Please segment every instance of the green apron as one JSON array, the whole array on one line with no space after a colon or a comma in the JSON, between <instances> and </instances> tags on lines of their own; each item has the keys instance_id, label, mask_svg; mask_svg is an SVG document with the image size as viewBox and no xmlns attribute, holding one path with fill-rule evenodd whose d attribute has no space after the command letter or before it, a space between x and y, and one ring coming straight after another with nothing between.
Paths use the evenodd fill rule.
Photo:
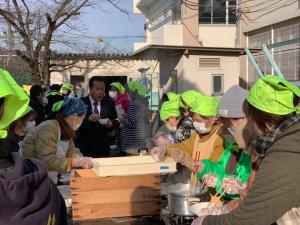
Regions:
<instances>
[{"instance_id":1,"label":"green apron","mask_svg":"<svg viewBox=\"0 0 300 225\"><path fill-rule=\"evenodd\" d=\"M237 165L233 173L231 174L226 173L226 169L232 153L232 151L236 149L236 144L225 142L226 147L225 148L223 154L218 162L214 162L207 160L202 160L204 167L198 175L198 179L202 179L204 175L209 174L214 174L218 176L218 179L216 185L216 191L219 191L219 193L223 191L223 189L221 185L224 178L231 178L238 179L243 183L247 183L248 180L251 174L252 168L251 157L247 154L243 152L242 152ZM237 199L241 196L237 195L231 195L226 193L223 195L227 198L233 199Z\"/></svg>"}]
</instances>

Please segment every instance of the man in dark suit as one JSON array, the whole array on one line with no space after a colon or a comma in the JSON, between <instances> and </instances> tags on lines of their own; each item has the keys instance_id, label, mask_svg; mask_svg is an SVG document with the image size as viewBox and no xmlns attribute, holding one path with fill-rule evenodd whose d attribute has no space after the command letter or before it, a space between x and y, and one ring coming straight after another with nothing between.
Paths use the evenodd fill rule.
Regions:
<instances>
[{"instance_id":1,"label":"man in dark suit","mask_svg":"<svg viewBox=\"0 0 300 225\"><path fill-rule=\"evenodd\" d=\"M116 119L117 115L114 102L109 98L105 97L105 83L102 77L98 76L95 76L90 79L89 84L89 95L83 98L82 99L87 106L87 115L78 131L76 141L76 146L80 149L84 156L87 156L95 158L102 157L108 157L110 154L110 146L108 133L114 129L117 125Z\"/></svg>"}]
</instances>

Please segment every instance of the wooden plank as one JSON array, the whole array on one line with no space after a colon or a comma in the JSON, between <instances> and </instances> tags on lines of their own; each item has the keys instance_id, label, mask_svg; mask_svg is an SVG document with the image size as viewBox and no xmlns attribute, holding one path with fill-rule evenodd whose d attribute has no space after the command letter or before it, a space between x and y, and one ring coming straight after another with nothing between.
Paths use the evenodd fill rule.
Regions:
<instances>
[{"instance_id":1,"label":"wooden plank","mask_svg":"<svg viewBox=\"0 0 300 225\"><path fill-rule=\"evenodd\" d=\"M70 184L71 192L77 191L81 191L104 190L109 190L122 189L133 188L143 186L151 187L155 189L160 189L160 180L159 175L140 175L136 176L123 176L103 177L99 177L89 178L91 177L83 178L71 177Z\"/></svg>"},{"instance_id":2,"label":"wooden plank","mask_svg":"<svg viewBox=\"0 0 300 225\"><path fill-rule=\"evenodd\" d=\"M93 159L94 163L100 166L93 168L93 169L97 175L102 177L109 176L137 175L141 174L145 174L164 173L176 172L176 163L173 159L169 158L162 162L157 162L150 156L132 156L128 157L119 157L103 158L99 158Z\"/></svg>"},{"instance_id":3,"label":"wooden plank","mask_svg":"<svg viewBox=\"0 0 300 225\"><path fill-rule=\"evenodd\" d=\"M149 155L144 155L142 156L134 156L118 157L100 158L93 158L93 161L100 164L101 166L112 165L121 165L136 164L140 164L155 163L155 160Z\"/></svg>"},{"instance_id":4,"label":"wooden plank","mask_svg":"<svg viewBox=\"0 0 300 225\"><path fill-rule=\"evenodd\" d=\"M129 202L141 202L157 200L158 202L161 198L161 195L160 190L156 190L152 188L148 187L138 187L140 188L127 189L117 190L113 190L82 192L78 192L72 193L72 201L73 205L77 203L80 203L81 205L88 204L95 204L100 203L104 204L106 203Z\"/></svg>"},{"instance_id":5,"label":"wooden plank","mask_svg":"<svg viewBox=\"0 0 300 225\"><path fill-rule=\"evenodd\" d=\"M101 166L94 168L93 169L97 175L101 177L112 176L136 175L147 174L167 173L176 172L176 163L174 162L161 162L157 163L138 164L118 165L109 165Z\"/></svg>"},{"instance_id":6,"label":"wooden plank","mask_svg":"<svg viewBox=\"0 0 300 225\"><path fill-rule=\"evenodd\" d=\"M132 216L136 216L149 215L158 214L161 208L160 201L155 201L153 202L141 202L129 203L131 202L124 203L120 203L98 204L85 205L77 204L73 204L72 209L73 207L73 218L75 221L79 220L96 219L114 217Z\"/></svg>"},{"instance_id":7,"label":"wooden plank","mask_svg":"<svg viewBox=\"0 0 300 225\"><path fill-rule=\"evenodd\" d=\"M77 169L79 170L75 170L75 172L74 176L77 177L97 177L97 174L91 169Z\"/></svg>"}]
</instances>

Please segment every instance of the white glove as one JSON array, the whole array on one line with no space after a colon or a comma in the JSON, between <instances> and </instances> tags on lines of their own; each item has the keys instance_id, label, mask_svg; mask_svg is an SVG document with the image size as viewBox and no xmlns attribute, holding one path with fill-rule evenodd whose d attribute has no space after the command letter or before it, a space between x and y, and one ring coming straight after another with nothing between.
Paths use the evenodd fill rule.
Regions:
<instances>
[{"instance_id":1,"label":"white glove","mask_svg":"<svg viewBox=\"0 0 300 225\"><path fill-rule=\"evenodd\" d=\"M222 182L222 188L225 189L226 189L226 193L231 194L240 194L247 186L247 184L246 183L242 183L239 179L229 178L224 178Z\"/></svg>"},{"instance_id":2,"label":"white glove","mask_svg":"<svg viewBox=\"0 0 300 225\"><path fill-rule=\"evenodd\" d=\"M151 149L150 152L151 157L157 162L159 162L163 160L165 155L166 155L166 147L162 145L158 146L157 146Z\"/></svg>"},{"instance_id":3,"label":"white glove","mask_svg":"<svg viewBox=\"0 0 300 225\"><path fill-rule=\"evenodd\" d=\"M191 156L187 153L180 149L175 148L171 150L173 151L172 152L170 157L175 161L178 162L183 165L187 167L191 170L192 168L193 161Z\"/></svg>"},{"instance_id":4,"label":"white glove","mask_svg":"<svg viewBox=\"0 0 300 225\"><path fill-rule=\"evenodd\" d=\"M72 167L75 168L79 168L88 169L92 168L93 164L92 162L92 158L90 157L76 157L72 159Z\"/></svg>"},{"instance_id":5,"label":"white glove","mask_svg":"<svg viewBox=\"0 0 300 225\"><path fill-rule=\"evenodd\" d=\"M203 181L206 185L206 186L210 187L215 188L218 178L217 175L213 174L209 173L211 174L208 174L204 175L202 181L203 179Z\"/></svg>"}]
</instances>

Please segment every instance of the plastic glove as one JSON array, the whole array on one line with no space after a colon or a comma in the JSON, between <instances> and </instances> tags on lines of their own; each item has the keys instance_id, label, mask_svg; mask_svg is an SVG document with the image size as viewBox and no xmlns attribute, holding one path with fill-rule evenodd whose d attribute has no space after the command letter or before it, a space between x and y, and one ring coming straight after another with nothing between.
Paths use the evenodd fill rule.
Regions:
<instances>
[{"instance_id":1,"label":"plastic glove","mask_svg":"<svg viewBox=\"0 0 300 225\"><path fill-rule=\"evenodd\" d=\"M247 186L247 184L243 183L238 179L230 178L224 178L222 182L222 188L225 189L226 189L226 193L231 194L240 194Z\"/></svg>"},{"instance_id":2,"label":"plastic glove","mask_svg":"<svg viewBox=\"0 0 300 225\"><path fill-rule=\"evenodd\" d=\"M166 147L162 145L155 147L150 150L150 154L153 159L157 162L159 162L163 160L165 155L166 155Z\"/></svg>"},{"instance_id":3,"label":"plastic glove","mask_svg":"<svg viewBox=\"0 0 300 225\"><path fill-rule=\"evenodd\" d=\"M198 173L204 168L204 164L200 161L193 161L192 168L192 172L197 173Z\"/></svg>"},{"instance_id":4,"label":"plastic glove","mask_svg":"<svg viewBox=\"0 0 300 225\"><path fill-rule=\"evenodd\" d=\"M206 185L206 186L210 187L215 188L218 178L217 175L213 174L209 173L211 174L208 174L204 175L202 181L203 179L203 181Z\"/></svg>"},{"instance_id":5,"label":"plastic glove","mask_svg":"<svg viewBox=\"0 0 300 225\"><path fill-rule=\"evenodd\" d=\"M202 225L204 220L206 216L201 216L193 220L192 224L190 225Z\"/></svg>"},{"instance_id":6,"label":"plastic glove","mask_svg":"<svg viewBox=\"0 0 300 225\"><path fill-rule=\"evenodd\" d=\"M75 168L79 168L88 169L92 168L93 164L92 162L92 158L90 157L76 157L72 159L72 167Z\"/></svg>"},{"instance_id":7,"label":"plastic glove","mask_svg":"<svg viewBox=\"0 0 300 225\"><path fill-rule=\"evenodd\" d=\"M154 141L155 145L165 145L170 144L170 142L167 135L163 134L162 134L158 136L156 135L155 134Z\"/></svg>"},{"instance_id":8,"label":"plastic glove","mask_svg":"<svg viewBox=\"0 0 300 225\"><path fill-rule=\"evenodd\" d=\"M191 170L192 170L193 162L193 161L191 157L188 153L185 152L180 149L174 148L176 149L172 149L172 152L170 157L175 161L180 163L181 164L185 166Z\"/></svg>"}]
</instances>

